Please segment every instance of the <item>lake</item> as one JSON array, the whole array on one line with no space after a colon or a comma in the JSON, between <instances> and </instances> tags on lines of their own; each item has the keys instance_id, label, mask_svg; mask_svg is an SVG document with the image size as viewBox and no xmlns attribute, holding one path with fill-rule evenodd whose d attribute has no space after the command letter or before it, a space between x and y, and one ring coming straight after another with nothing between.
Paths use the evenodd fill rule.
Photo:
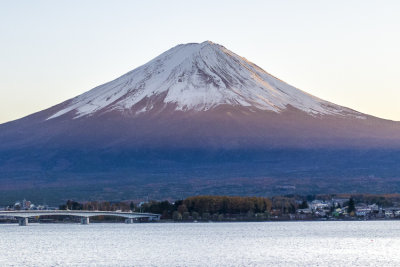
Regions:
<instances>
[{"instance_id":1,"label":"lake","mask_svg":"<svg viewBox=\"0 0 400 267\"><path fill-rule=\"evenodd\" d=\"M88 225L70 224L31 224L25 227L9 224L0 225L0 266L272 266L400 266L400 221L349 221L317 222L265 222L243 223L152 223L130 224L92 224Z\"/></svg>"}]
</instances>

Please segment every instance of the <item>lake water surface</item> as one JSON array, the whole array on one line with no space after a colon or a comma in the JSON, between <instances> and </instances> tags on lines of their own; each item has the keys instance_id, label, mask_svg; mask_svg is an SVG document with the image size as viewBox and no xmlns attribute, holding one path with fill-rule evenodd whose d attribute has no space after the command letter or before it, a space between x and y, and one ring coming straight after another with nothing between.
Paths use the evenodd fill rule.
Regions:
<instances>
[{"instance_id":1,"label":"lake water surface","mask_svg":"<svg viewBox=\"0 0 400 267\"><path fill-rule=\"evenodd\" d=\"M161 223L123 224L92 224L88 225L70 224L31 224L25 227L14 225L0 225L0 266L400 266L400 221L338 221L336 222L269 222L247 223Z\"/></svg>"}]
</instances>

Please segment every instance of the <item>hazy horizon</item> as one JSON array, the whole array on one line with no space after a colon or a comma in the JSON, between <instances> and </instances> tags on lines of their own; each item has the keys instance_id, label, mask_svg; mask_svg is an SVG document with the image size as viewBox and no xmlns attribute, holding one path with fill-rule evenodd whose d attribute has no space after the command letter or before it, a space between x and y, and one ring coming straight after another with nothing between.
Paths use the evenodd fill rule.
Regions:
<instances>
[{"instance_id":1,"label":"hazy horizon","mask_svg":"<svg viewBox=\"0 0 400 267\"><path fill-rule=\"evenodd\" d=\"M213 2L209 1L196 2L178 1L173 4L161 1L144 2L119 1L115 2L99 1L35 1L3 1L0 5L0 53L1 57L0 66L1 76L0 123L14 120L57 104L116 78L149 61L163 52L178 44L209 40L220 44L251 61L273 75L302 90L328 101L382 118L400 121L399 91L400 83L400 37L398 33L400 4L395 1L362 1L323 3L316 1L299 2L293 1L251 1L244 4L228 1Z\"/></svg>"}]
</instances>

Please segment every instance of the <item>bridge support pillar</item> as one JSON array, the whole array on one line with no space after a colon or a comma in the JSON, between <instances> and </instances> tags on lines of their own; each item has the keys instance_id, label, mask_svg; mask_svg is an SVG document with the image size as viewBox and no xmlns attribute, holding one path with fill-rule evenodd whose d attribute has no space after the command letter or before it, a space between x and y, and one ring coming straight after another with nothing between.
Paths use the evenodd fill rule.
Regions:
<instances>
[{"instance_id":1,"label":"bridge support pillar","mask_svg":"<svg viewBox=\"0 0 400 267\"><path fill-rule=\"evenodd\" d=\"M90 217L82 217L81 220L81 224L86 225L88 225L90 221L89 218Z\"/></svg>"},{"instance_id":2,"label":"bridge support pillar","mask_svg":"<svg viewBox=\"0 0 400 267\"><path fill-rule=\"evenodd\" d=\"M18 218L19 227L20 226L27 226L28 224L28 218Z\"/></svg>"},{"instance_id":3,"label":"bridge support pillar","mask_svg":"<svg viewBox=\"0 0 400 267\"><path fill-rule=\"evenodd\" d=\"M132 218L129 218L125 219L125 221L126 224L130 224L134 223L134 219Z\"/></svg>"}]
</instances>

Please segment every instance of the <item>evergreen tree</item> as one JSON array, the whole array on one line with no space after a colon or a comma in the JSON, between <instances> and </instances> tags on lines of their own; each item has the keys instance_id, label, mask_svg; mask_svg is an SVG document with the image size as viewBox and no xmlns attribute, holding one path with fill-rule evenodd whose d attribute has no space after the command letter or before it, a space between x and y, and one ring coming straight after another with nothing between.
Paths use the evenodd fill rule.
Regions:
<instances>
[{"instance_id":1,"label":"evergreen tree","mask_svg":"<svg viewBox=\"0 0 400 267\"><path fill-rule=\"evenodd\" d=\"M305 209L309 207L307 202L308 201L304 200L303 201L299 206L300 209Z\"/></svg>"},{"instance_id":2,"label":"evergreen tree","mask_svg":"<svg viewBox=\"0 0 400 267\"><path fill-rule=\"evenodd\" d=\"M133 211L135 207L134 203L132 201L130 204L130 210Z\"/></svg>"},{"instance_id":3,"label":"evergreen tree","mask_svg":"<svg viewBox=\"0 0 400 267\"><path fill-rule=\"evenodd\" d=\"M347 211L349 214L355 211L355 206L354 199L351 197L349 200L348 206L348 210Z\"/></svg>"}]
</instances>

